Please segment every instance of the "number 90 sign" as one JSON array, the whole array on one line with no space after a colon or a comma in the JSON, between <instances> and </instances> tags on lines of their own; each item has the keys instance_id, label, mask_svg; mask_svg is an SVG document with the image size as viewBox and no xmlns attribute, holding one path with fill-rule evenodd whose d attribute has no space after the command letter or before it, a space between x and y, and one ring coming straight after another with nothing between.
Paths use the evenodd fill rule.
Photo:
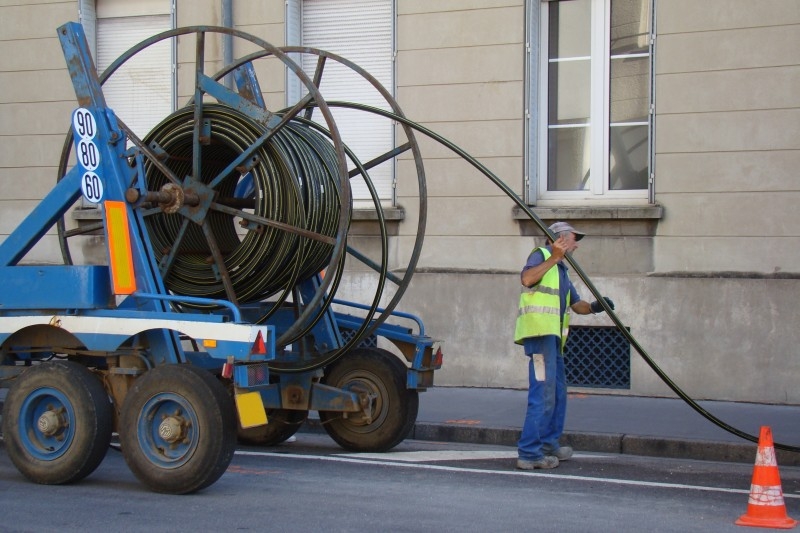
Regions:
<instances>
[{"instance_id":1,"label":"number 90 sign","mask_svg":"<svg viewBox=\"0 0 800 533\"><path fill-rule=\"evenodd\" d=\"M75 135L75 141L76 155L79 166L83 168L83 176L81 180L81 186L84 198L93 203L101 202L103 195L103 186L102 181L94 171L100 166L100 155L94 140L97 130L96 120L90 111L84 108L77 108L73 114L73 128Z\"/></svg>"}]
</instances>

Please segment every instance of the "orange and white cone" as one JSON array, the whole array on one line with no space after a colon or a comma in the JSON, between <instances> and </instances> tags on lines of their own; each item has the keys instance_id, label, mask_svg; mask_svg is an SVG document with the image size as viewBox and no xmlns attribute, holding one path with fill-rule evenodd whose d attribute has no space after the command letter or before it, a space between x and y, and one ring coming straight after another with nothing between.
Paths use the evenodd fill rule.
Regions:
<instances>
[{"instance_id":1,"label":"orange and white cone","mask_svg":"<svg viewBox=\"0 0 800 533\"><path fill-rule=\"evenodd\" d=\"M747 512L736 521L736 525L770 528L790 529L796 526L798 522L787 515L775 453L771 429L762 425L760 434L758 448L752 480Z\"/></svg>"}]
</instances>

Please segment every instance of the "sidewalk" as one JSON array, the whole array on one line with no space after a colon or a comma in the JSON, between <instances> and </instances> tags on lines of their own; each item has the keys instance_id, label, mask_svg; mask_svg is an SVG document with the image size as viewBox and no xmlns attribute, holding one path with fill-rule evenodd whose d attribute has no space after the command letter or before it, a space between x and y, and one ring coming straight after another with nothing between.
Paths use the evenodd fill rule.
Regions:
<instances>
[{"instance_id":1,"label":"sidewalk","mask_svg":"<svg viewBox=\"0 0 800 533\"><path fill-rule=\"evenodd\" d=\"M569 395L566 424L562 444L573 446L577 452L595 452L747 463L754 464L758 445L718 427L679 398L663 398L573 393ZM433 387L420 395L418 419L408 439L516 446L526 411L527 390L453 387ZM770 426L776 443L800 448L800 406L771 405L733 402L705 401L699 403L703 409L729 426L758 438L761 426ZM784 466L800 466L800 453L781 450L776 447L777 462ZM316 412L312 412L300 432L322 432Z\"/></svg>"},{"instance_id":2,"label":"sidewalk","mask_svg":"<svg viewBox=\"0 0 800 533\"><path fill-rule=\"evenodd\" d=\"M754 463L758 443L746 440L718 427L680 399L590 394L569 394L565 433L562 444L572 445L578 451L585 451ZM420 407L416 425L410 438L425 440L455 441L516 446L526 409L527 390L445 387L434 387L420 394ZM761 426L770 426L776 443L800 448L800 406L793 406L711 401L698 402L703 409L729 426L758 438ZM775 447L779 465L800 466L800 453L781 450Z\"/></svg>"},{"instance_id":3,"label":"sidewalk","mask_svg":"<svg viewBox=\"0 0 800 533\"><path fill-rule=\"evenodd\" d=\"M572 446L579 452L596 452L748 463L754 463L758 444L739 437L716 426L680 399L573 393L569 396L565 433L561 443ZM416 424L408 438L423 440L516 446L526 409L527 390L451 387L433 387L420 395L420 406ZM730 426L758 438L761 426L770 426L775 443L800 448L800 406L711 401L699 402L703 409ZM800 453L781 450L776 447L777 462L782 466L800 466ZM317 413L312 411L307 422L299 431L322 433ZM7 392L0 389L0 408Z\"/></svg>"}]
</instances>

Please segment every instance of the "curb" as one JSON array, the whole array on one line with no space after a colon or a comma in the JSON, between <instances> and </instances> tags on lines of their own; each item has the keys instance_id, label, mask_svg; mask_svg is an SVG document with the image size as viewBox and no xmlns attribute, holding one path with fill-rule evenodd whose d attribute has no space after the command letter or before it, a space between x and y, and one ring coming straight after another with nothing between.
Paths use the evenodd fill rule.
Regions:
<instances>
[{"instance_id":1,"label":"curb","mask_svg":"<svg viewBox=\"0 0 800 533\"><path fill-rule=\"evenodd\" d=\"M756 443L746 443L668 438L662 437L609 433L571 432L567 430L562 437L562 444L572 446L576 451L656 457L753 464L756 456L758 447ZM513 428L498 428L417 422L407 438L416 440L509 446L516 447L521 430ZM800 466L800 454L776 449L776 457L779 465L796 467ZM299 433L326 433L318 419L309 418L300 428Z\"/></svg>"},{"instance_id":2,"label":"curb","mask_svg":"<svg viewBox=\"0 0 800 533\"><path fill-rule=\"evenodd\" d=\"M740 443L717 441L697 440L612 433L600 433L565 431L562 442L578 451L669 458L753 464L759 446L755 443ZM417 422L412 429L407 438L416 440L504 446L516 447L520 434L520 429L467 426L463 425ZM800 453L775 449L776 459L779 465L791 467L800 467ZM326 434L318 418L308 418L297 433ZM4 403L0 400L0 414Z\"/></svg>"}]
</instances>

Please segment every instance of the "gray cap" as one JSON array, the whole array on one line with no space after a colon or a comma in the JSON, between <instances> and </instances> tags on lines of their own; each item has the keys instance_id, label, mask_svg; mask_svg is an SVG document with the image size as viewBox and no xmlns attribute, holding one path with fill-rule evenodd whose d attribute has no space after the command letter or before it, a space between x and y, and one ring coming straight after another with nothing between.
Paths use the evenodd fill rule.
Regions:
<instances>
[{"instance_id":1,"label":"gray cap","mask_svg":"<svg viewBox=\"0 0 800 533\"><path fill-rule=\"evenodd\" d=\"M550 225L549 229L556 237L559 233L567 231L571 232L575 234L575 240L578 241L582 239L586 234L583 232L578 231L574 228L567 222L560 221Z\"/></svg>"}]
</instances>

